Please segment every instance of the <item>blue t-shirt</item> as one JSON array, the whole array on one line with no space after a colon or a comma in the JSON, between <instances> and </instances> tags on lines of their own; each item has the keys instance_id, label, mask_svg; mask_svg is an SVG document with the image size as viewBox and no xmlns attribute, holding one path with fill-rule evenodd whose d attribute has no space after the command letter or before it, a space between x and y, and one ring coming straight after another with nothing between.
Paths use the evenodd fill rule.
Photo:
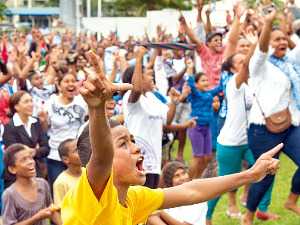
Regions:
<instances>
[{"instance_id":1,"label":"blue t-shirt","mask_svg":"<svg viewBox=\"0 0 300 225\"><path fill-rule=\"evenodd\" d=\"M196 88L194 76L189 76L187 82L191 89L191 93L188 97L188 100L191 104L192 111L191 112L191 117L197 117L196 122L197 120L197 125L209 125L213 117L213 107L212 105L214 96L218 95L218 93L222 91L222 86L220 85L213 89L208 91L201 91Z\"/></svg>"}]
</instances>

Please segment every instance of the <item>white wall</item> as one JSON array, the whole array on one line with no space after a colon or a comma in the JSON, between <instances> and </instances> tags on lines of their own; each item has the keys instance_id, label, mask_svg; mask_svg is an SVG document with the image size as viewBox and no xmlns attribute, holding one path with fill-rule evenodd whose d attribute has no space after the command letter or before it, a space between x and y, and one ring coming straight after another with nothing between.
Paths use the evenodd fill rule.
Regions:
<instances>
[{"instance_id":1,"label":"white wall","mask_svg":"<svg viewBox=\"0 0 300 225\"><path fill-rule=\"evenodd\" d=\"M178 25L179 11L171 9L165 9L160 11L148 11L146 17L94 17L88 18L86 17L82 19L82 23L84 28L88 31L95 32L101 32L105 35L112 31L117 30L120 38L124 40L130 35L137 37L143 36L146 30L150 37L156 36L156 26L160 23L163 27L167 27L167 32L171 33L175 36L177 35ZM211 16L212 24L216 26L222 26L226 25L226 10L231 10L233 5L240 0L222 0L224 1L217 2L216 5L208 5L204 7L203 13L202 17L205 18L205 12L207 7L213 9ZM194 27L196 24L196 19L197 13L196 9L191 11L184 11L182 12L186 18L188 23ZM296 2L300 4L300 0L296 0Z\"/></svg>"}]
</instances>

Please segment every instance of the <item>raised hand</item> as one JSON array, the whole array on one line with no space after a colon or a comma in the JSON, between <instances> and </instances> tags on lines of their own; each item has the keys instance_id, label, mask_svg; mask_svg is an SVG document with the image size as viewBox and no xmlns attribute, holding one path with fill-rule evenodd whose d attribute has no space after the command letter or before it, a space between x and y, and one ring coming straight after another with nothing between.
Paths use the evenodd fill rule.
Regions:
<instances>
[{"instance_id":1,"label":"raised hand","mask_svg":"<svg viewBox=\"0 0 300 225\"><path fill-rule=\"evenodd\" d=\"M169 92L169 95L172 101L174 102L178 102L180 95L181 95L180 92L179 92L173 87L172 87Z\"/></svg>"},{"instance_id":2,"label":"raised hand","mask_svg":"<svg viewBox=\"0 0 300 225\"><path fill-rule=\"evenodd\" d=\"M248 32L247 31L244 35L247 40L253 45L257 43L258 41L258 37L257 33Z\"/></svg>"},{"instance_id":3,"label":"raised hand","mask_svg":"<svg viewBox=\"0 0 300 225\"><path fill-rule=\"evenodd\" d=\"M260 156L257 160L253 167L249 169L249 171L255 182L258 182L262 180L266 176L269 174L274 175L279 168L279 160L277 159L272 158L277 155L283 147L283 145L282 143L265 153Z\"/></svg>"},{"instance_id":4,"label":"raised hand","mask_svg":"<svg viewBox=\"0 0 300 225\"><path fill-rule=\"evenodd\" d=\"M184 127L187 128L192 128L196 127L197 123L196 121L197 117L193 117L195 118L192 118L184 123Z\"/></svg>"},{"instance_id":5,"label":"raised hand","mask_svg":"<svg viewBox=\"0 0 300 225\"><path fill-rule=\"evenodd\" d=\"M274 8L270 9L270 12L266 15L265 16L265 21L268 22L272 23L276 17L277 13L276 9Z\"/></svg>"},{"instance_id":6,"label":"raised hand","mask_svg":"<svg viewBox=\"0 0 300 225\"><path fill-rule=\"evenodd\" d=\"M134 87L130 84L114 84L108 80L103 72L103 68L102 61L96 56L97 55L90 50L87 54L89 62L93 67L93 69L87 68L84 69L88 76L87 81L83 82L83 86L79 90L81 94L90 108L96 108L102 106L104 107L106 100L111 99L114 92L131 90Z\"/></svg>"},{"instance_id":7,"label":"raised hand","mask_svg":"<svg viewBox=\"0 0 300 225\"><path fill-rule=\"evenodd\" d=\"M180 25L185 26L187 25L186 20L182 13L180 11L180 15L179 19Z\"/></svg>"}]
</instances>

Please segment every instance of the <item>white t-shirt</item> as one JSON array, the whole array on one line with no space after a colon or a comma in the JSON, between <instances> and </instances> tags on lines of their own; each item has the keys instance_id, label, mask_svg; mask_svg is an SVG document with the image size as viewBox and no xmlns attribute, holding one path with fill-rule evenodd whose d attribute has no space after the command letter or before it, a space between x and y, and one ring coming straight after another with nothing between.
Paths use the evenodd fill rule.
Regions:
<instances>
[{"instance_id":1,"label":"white t-shirt","mask_svg":"<svg viewBox=\"0 0 300 225\"><path fill-rule=\"evenodd\" d=\"M166 72L165 71L164 64L162 56L157 56L155 60L154 68L155 74L155 78L156 86L161 93L165 95L167 95L168 87L169 89L169 84Z\"/></svg>"},{"instance_id":2,"label":"white t-shirt","mask_svg":"<svg viewBox=\"0 0 300 225\"><path fill-rule=\"evenodd\" d=\"M163 125L166 123L167 118L168 106L160 101L152 92L148 92L144 95L141 95L139 99L136 103L127 103L131 92L129 91L123 96L123 106L125 121L125 125L129 130L129 131L135 138L136 143L141 149L142 153L144 156L144 168L147 173L160 174L161 170L162 146Z\"/></svg>"},{"instance_id":3,"label":"white t-shirt","mask_svg":"<svg viewBox=\"0 0 300 225\"><path fill-rule=\"evenodd\" d=\"M54 94L50 97L49 101L46 102L45 107L47 109L48 115L49 124L50 126L48 131L49 139L50 153L48 158L56 160L60 160L58 152L58 147L61 142L65 140L70 138L75 139L77 135L79 129L83 123L88 111L86 103L80 95L76 96L70 104L66 105L61 104L58 100L58 96Z\"/></svg>"},{"instance_id":4,"label":"white t-shirt","mask_svg":"<svg viewBox=\"0 0 300 225\"><path fill-rule=\"evenodd\" d=\"M184 222L194 225L205 225L206 223L206 215L208 208L207 204L205 201L204 203L200 203L192 205L183 206L174 208L167 209L163 210L170 215L170 216L179 221L183 223Z\"/></svg>"},{"instance_id":5,"label":"white t-shirt","mask_svg":"<svg viewBox=\"0 0 300 225\"><path fill-rule=\"evenodd\" d=\"M236 81L236 74L230 78L227 84L226 88L226 92L227 104L228 109L224 125L220 132L220 133L217 139L218 143L228 146L238 146L247 144L247 113L251 107L251 102L247 101L247 99L252 99L253 93L252 95L248 87L244 82L237 90Z\"/></svg>"},{"instance_id":6,"label":"white t-shirt","mask_svg":"<svg viewBox=\"0 0 300 225\"><path fill-rule=\"evenodd\" d=\"M284 110L288 105L292 116L292 124L297 127L300 123L300 111L296 109L295 101L292 97L291 90L291 83L287 75L286 75L277 67L268 61L269 54L262 52L258 47L252 57L250 61L249 68L249 72L250 76L249 85L255 94L266 116L267 117L277 112ZM265 122L260 109L256 101L253 101L253 106L250 111L249 122L255 124L263 125ZM300 45L297 45L293 50L287 53L287 57L292 61L299 64L300 52Z\"/></svg>"}]
</instances>

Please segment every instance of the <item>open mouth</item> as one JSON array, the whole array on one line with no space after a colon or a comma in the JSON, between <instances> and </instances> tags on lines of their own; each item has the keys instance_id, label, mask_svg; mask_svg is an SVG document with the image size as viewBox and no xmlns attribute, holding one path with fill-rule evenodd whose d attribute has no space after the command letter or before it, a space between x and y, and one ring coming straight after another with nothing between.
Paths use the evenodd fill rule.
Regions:
<instances>
[{"instance_id":1,"label":"open mouth","mask_svg":"<svg viewBox=\"0 0 300 225\"><path fill-rule=\"evenodd\" d=\"M143 164L144 157L142 156L140 156L137 160L136 164L136 168L139 172L144 173Z\"/></svg>"},{"instance_id":2,"label":"open mouth","mask_svg":"<svg viewBox=\"0 0 300 225\"><path fill-rule=\"evenodd\" d=\"M75 87L69 87L68 89L67 87L67 92L71 94L73 94L75 91Z\"/></svg>"}]
</instances>

